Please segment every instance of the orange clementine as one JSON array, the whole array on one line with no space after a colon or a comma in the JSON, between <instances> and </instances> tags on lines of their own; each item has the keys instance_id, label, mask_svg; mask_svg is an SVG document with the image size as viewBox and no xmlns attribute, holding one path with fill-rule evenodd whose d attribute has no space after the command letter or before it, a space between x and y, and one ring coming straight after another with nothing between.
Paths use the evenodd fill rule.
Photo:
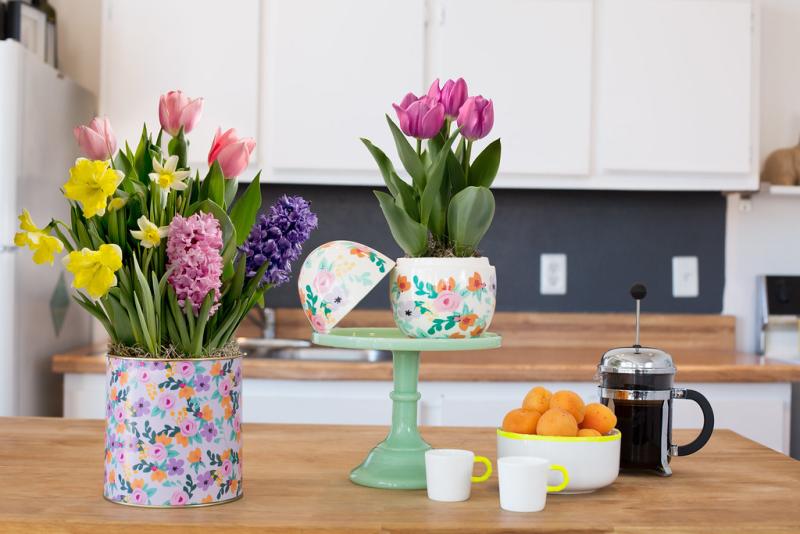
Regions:
<instances>
[{"instance_id":1,"label":"orange clementine","mask_svg":"<svg viewBox=\"0 0 800 534\"><path fill-rule=\"evenodd\" d=\"M567 411L557 408L553 408L542 414L538 421L536 429L536 434L547 436L557 436L576 437L578 430L578 426L574 417Z\"/></svg>"},{"instance_id":2,"label":"orange clementine","mask_svg":"<svg viewBox=\"0 0 800 534\"><path fill-rule=\"evenodd\" d=\"M585 405L582 399L574 392L566 390L561 390L552 395L549 407L551 409L556 408L564 410L570 413L574 418L577 423L581 423L584 419Z\"/></svg>"},{"instance_id":3,"label":"orange clementine","mask_svg":"<svg viewBox=\"0 0 800 534\"><path fill-rule=\"evenodd\" d=\"M534 410L542 414L548 410L550 406L550 402L552 394L549 390L541 386L537 386L530 390L525 397L523 402L522 407L526 409Z\"/></svg>"},{"instance_id":4,"label":"orange clementine","mask_svg":"<svg viewBox=\"0 0 800 534\"><path fill-rule=\"evenodd\" d=\"M586 428L578 430L577 437L598 437L602 435L601 433L594 429L590 428Z\"/></svg>"},{"instance_id":5,"label":"orange clementine","mask_svg":"<svg viewBox=\"0 0 800 534\"><path fill-rule=\"evenodd\" d=\"M535 434L538 422L541 414L533 410L528 410L520 408L509 411L504 418L502 425L504 431L522 434Z\"/></svg>"},{"instance_id":6,"label":"orange clementine","mask_svg":"<svg viewBox=\"0 0 800 534\"><path fill-rule=\"evenodd\" d=\"M603 404L597 403L591 403L586 406L584 418L581 424L581 428L586 429L593 429L604 435L609 433L616 425L617 419L613 411Z\"/></svg>"}]
</instances>

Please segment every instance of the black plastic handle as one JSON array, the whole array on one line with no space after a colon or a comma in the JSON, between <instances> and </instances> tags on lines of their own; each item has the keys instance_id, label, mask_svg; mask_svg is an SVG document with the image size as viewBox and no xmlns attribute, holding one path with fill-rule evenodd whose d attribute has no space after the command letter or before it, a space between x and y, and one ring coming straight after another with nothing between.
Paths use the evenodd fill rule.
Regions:
<instances>
[{"instance_id":1,"label":"black plastic handle","mask_svg":"<svg viewBox=\"0 0 800 534\"><path fill-rule=\"evenodd\" d=\"M687 399L696 402L700 407L702 411L704 420L702 430L695 440L686 445L678 446L676 456L686 456L694 453L698 451L707 443L711 436L714 428L714 416L712 408L708 400L699 392L689 389L675 389L673 392L673 398L680 399Z\"/></svg>"}]
</instances>

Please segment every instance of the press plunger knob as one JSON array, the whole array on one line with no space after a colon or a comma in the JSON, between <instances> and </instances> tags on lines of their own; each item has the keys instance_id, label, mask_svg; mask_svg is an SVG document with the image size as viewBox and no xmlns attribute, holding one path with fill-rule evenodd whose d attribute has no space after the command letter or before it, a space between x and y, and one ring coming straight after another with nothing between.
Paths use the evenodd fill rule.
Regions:
<instances>
[{"instance_id":1,"label":"press plunger knob","mask_svg":"<svg viewBox=\"0 0 800 534\"><path fill-rule=\"evenodd\" d=\"M636 303L635 328L635 337L634 350L638 353L641 347L640 342L640 301L645 298L647 291L646 287L640 283L636 283L630 288L630 293Z\"/></svg>"},{"instance_id":2,"label":"press plunger knob","mask_svg":"<svg viewBox=\"0 0 800 534\"><path fill-rule=\"evenodd\" d=\"M633 298L638 301L644 299L647 294L647 289L642 283L638 283L631 286L630 293Z\"/></svg>"}]
</instances>

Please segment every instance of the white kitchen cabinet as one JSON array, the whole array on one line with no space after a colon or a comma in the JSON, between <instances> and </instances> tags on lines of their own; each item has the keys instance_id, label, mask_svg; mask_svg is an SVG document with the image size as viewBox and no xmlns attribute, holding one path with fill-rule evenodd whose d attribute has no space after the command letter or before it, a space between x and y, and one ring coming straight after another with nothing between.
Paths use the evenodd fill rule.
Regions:
<instances>
[{"instance_id":1,"label":"white kitchen cabinet","mask_svg":"<svg viewBox=\"0 0 800 534\"><path fill-rule=\"evenodd\" d=\"M596 47L597 165L599 173L612 174L619 172L662 173L662 188L669 189L671 181L723 180L730 184L739 181L753 188L757 185L754 167L754 98L758 80L753 60L754 39L752 1L746 0L598 0L597 5Z\"/></svg>"},{"instance_id":2,"label":"white kitchen cabinet","mask_svg":"<svg viewBox=\"0 0 800 534\"><path fill-rule=\"evenodd\" d=\"M425 0L270 0L265 5L263 28L265 43L263 106L264 160L272 177L280 181L296 181L333 184L348 183L382 183L374 162L359 139L365 136L388 151L394 146L383 114L395 115L390 104L400 101L408 90L418 94L424 89Z\"/></svg>"},{"instance_id":3,"label":"white kitchen cabinet","mask_svg":"<svg viewBox=\"0 0 800 534\"><path fill-rule=\"evenodd\" d=\"M105 0L103 8L101 66L100 113L109 117L120 142L127 139L135 150L144 120L149 130L158 131L158 97L170 90L181 89L190 97L205 97L203 117L190 135L189 160L191 164L205 164L216 127L235 128L242 137L258 137L260 50L258 45L260 32L260 6L258 0L238 0L232 4L211 0Z\"/></svg>"},{"instance_id":4,"label":"white kitchen cabinet","mask_svg":"<svg viewBox=\"0 0 800 534\"><path fill-rule=\"evenodd\" d=\"M245 378L243 386L243 420L247 422L279 423L389 425L393 406L388 396L393 386L387 381L323 381L252 379ZM791 383L680 383L676 386L698 390L707 397L715 413L716 428L730 429L748 438L785 454L789 453L791 417ZM442 426L496 427L509 410L519 405L533 384L520 382L421 382L418 387L422 396L419 403L418 420L421 425ZM101 418L105 416L105 376L100 374L65 374L64 379L64 416L72 418ZM701 412L694 402L676 399L673 403L673 428L700 428L702 424ZM598 400L597 384L589 382L553 382L540 384L553 391L567 389L575 391L588 402Z\"/></svg>"},{"instance_id":5,"label":"white kitchen cabinet","mask_svg":"<svg viewBox=\"0 0 800 534\"><path fill-rule=\"evenodd\" d=\"M433 22L431 51L432 77L451 78L465 77L469 84L470 94L484 94L495 102L495 126L487 140L502 136L503 154L501 169L502 174L588 175L590 171L591 131L593 0L574 0L557 2L544 0L442 0Z\"/></svg>"}]
</instances>

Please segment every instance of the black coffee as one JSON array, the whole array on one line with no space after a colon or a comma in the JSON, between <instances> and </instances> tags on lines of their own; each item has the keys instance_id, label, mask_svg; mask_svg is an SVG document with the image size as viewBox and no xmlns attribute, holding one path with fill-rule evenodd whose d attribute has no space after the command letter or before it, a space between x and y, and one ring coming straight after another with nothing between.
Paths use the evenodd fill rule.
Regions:
<instances>
[{"instance_id":1,"label":"black coffee","mask_svg":"<svg viewBox=\"0 0 800 534\"><path fill-rule=\"evenodd\" d=\"M669 462L668 451L668 440L671 433L671 419L670 410L671 401L636 401L603 399L603 402L611 408L617 417L617 427L622 435L621 440L620 463L621 468L663 470L664 466L663 462ZM663 412L666 403L667 415Z\"/></svg>"}]
</instances>

